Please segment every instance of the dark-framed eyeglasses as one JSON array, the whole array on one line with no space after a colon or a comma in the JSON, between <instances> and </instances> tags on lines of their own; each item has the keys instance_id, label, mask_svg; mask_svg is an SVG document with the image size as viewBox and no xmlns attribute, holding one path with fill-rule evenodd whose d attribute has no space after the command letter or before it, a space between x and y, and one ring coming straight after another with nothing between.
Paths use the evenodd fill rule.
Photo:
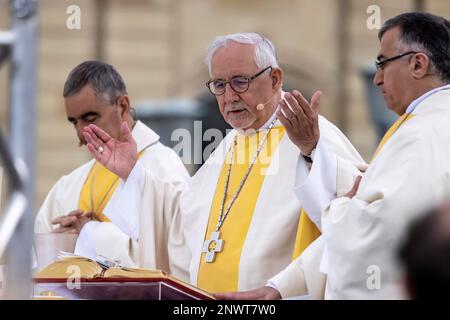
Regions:
<instances>
[{"instance_id":1,"label":"dark-framed eyeglasses","mask_svg":"<svg viewBox=\"0 0 450 320\"><path fill-rule=\"evenodd\" d=\"M241 76L237 76L233 77L230 81L222 80L224 79L209 80L206 84L207 87L213 95L217 96L224 95L226 88L226 84L229 83L232 89L237 93L242 93L246 92L249 88L250 82L268 70L272 70L271 66L265 68L256 74L250 77Z\"/></svg>"},{"instance_id":2,"label":"dark-framed eyeglasses","mask_svg":"<svg viewBox=\"0 0 450 320\"><path fill-rule=\"evenodd\" d=\"M409 51L407 52L393 57L380 60L376 60L375 62L375 66L377 70L377 71L382 70L384 70L386 63L399 59L407 55L419 53L415 51Z\"/></svg>"}]
</instances>

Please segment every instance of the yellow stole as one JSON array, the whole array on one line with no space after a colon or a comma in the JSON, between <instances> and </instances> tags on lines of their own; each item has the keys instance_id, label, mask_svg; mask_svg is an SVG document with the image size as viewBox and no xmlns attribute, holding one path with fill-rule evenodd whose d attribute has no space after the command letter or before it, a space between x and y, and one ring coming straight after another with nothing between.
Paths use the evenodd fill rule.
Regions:
<instances>
[{"instance_id":1,"label":"yellow stole","mask_svg":"<svg viewBox=\"0 0 450 320\"><path fill-rule=\"evenodd\" d=\"M93 219L102 222L110 222L110 220L102 213L118 185L120 181L119 177L107 169L99 163L95 161L81 190L78 204L78 208L84 211L84 213L93 212Z\"/></svg>"},{"instance_id":2,"label":"yellow stole","mask_svg":"<svg viewBox=\"0 0 450 320\"><path fill-rule=\"evenodd\" d=\"M300 216L295 244L294 251L293 250L292 260L294 260L317 238L321 235L320 231L316 226L310 219L306 212L302 209L300 213Z\"/></svg>"},{"instance_id":3,"label":"yellow stole","mask_svg":"<svg viewBox=\"0 0 450 320\"><path fill-rule=\"evenodd\" d=\"M84 213L93 212L93 219L100 222L111 222L103 213L103 211L114 193L120 181L119 177L107 169L99 163L95 161L91 169L81 190L78 204L78 208L84 211ZM140 158L146 148L144 148L138 155Z\"/></svg>"},{"instance_id":4,"label":"yellow stole","mask_svg":"<svg viewBox=\"0 0 450 320\"><path fill-rule=\"evenodd\" d=\"M205 253L202 253L198 274L198 287L211 292L237 291L238 287L239 262L242 249L251 220L253 214L238 214L248 212L253 213L264 178L264 174L258 174L268 168L268 163L261 163L257 160L241 192L245 195L245 199L238 197L221 229L221 237L224 241L223 251L217 254L213 263L204 263ZM247 161L243 165L235 163L240 160L235 156L232 168L229 188L225 205L225 209L231 199L248 167L251 158L255 151L260 138L259 133L254 136L240 136L234 150L235 154L246 154ZM296 239L292 259L296 258L321 234L319 230L309 218L303 208L300 213ZM230 154L228 154L227 159L221 171L211 209L206 236L207 239L215 229L219 214L228 167L230 160ZM395 122L382 139L373 157L375 157L393 134L403 123L411 119L414 115L405 114ZM278 139L272 137L272 131L268 137L267 157L270 157L284 134L284 127L276 127L271 130L278 130ZM241 142L246 139L247 144ZM249 154L249 149L253 151Z\"/></svg>"},{"instance_id":5,"label":"yellow stole","mask_svg":"<svg viewBox=\"0 0 450 320\"><path fill-rule=\"evenodd\" d=\"M405 113L403 115L399 117L396 121L390 128L383 137L378 146L372 158L372 162L373 161L384 146L391 137L398 129L401 125L411 119L415 115L411 114Z\"/></svg>"},{"instance_id":6,"label":"yellow stole","mask_svg":"<svg viewBox=\"0 0 450 320\"><path fill-rule=\"evenodd\" d=\"M197 286L209 292L237 291L238 287L238 280L240 257L260 191L265 177L265 173L269 166L271 156L276 149L285 132L284 127L279 126L272 128L262 149L241 191L233 205L220 230L221 238L224 242L222 252L216 254L214 263L205 263L205 253L202 253L199 268ZM265 131L250 135L238 135L234 147L234 153L230 176L229 184L224 207L224 213L236 191L254 156ZM231 158L231 152L228 152L225 162L221 170L210 212L207 230L205 237L209 239L217 224L227 175Z\"/></svg>"}]
</instances>

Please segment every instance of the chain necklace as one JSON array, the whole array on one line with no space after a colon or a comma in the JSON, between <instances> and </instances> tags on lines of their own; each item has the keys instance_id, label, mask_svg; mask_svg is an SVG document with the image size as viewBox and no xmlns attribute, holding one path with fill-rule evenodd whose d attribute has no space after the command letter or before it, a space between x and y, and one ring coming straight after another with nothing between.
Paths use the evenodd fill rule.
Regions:
<instances>
[{"instance_id":1,"label":"chain necklace","mask_svg":"<svg viewBox=\"0 0 450 320\"><path fill-rule=\"evenodd\" d=\"M237 144L237 136L234 138L234 142L231 148L231 160L228 168L226 180L217 224L215 230L211 235L210 239L206 239L203 244L202 253L205 253L205 263L213 263L215 259L215 255L223 250L223 245L224 241L220 238L220 230L231 209L231 208L243 187L250 173L253 166L257 159L262 148L268 137L268 135L277 120L276 116L267 128L264 136L259 144L254 156L236 191L226 209L224 213L225 202L231 174L232 165L234 161L234 148Z\"/></svg>"}]
</instances>

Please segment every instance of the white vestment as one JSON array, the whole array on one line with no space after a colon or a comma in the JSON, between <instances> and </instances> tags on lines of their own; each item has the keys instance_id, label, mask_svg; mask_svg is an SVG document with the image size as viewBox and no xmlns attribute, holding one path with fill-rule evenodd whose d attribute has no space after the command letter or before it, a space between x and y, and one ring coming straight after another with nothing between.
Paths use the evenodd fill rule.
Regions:
<instances>
[{"instance_id":1,"label":"white vestment","mask_svg":"<svg viewBox=\"0 0 450 320\"><path fill-rule=\"evenodd\" d=\"M321 270L327 274L326 299L397 299L404 298L403 280L398 263L397 251L405 236L409 224L422 213L445 200L450 194L450 88L430 94L429 93L416 100L411 119L404 122L387 142L375 158L364 175L357 193L353 198L341 197L334 200L326 206L322 216L322 236L320 241L324 243L324 253L321 264ZM298 199L310 198L305 208L309 214L308 204L324 206L324 201L307 191L310 186L322 186L322 194L333 188L320 179L310 177L306 184L296 188ZM289 266L292 270L290 280L295 279L295 266Z\"/></svg>"},{"instance_id":2,"label":"white vestment","mask_svg":"<svg viewBox=\"0 0 450 320\"><path fill-rule=\"evenodd\" d=\"M145 267L153 258L147 254L146 246L152 239L147 230L154 228L148 218L159 214L157 210L177 210L180 223L175 223L177 229L181 225L183 230L176 229L177 237L171 237L170 259L175 259L178 268L189 270L191 283L196 285L202 249L218 178L225 160L225 156L238 131L234 130L229 133L202 167L191 180L190 187L180 196L154 198L154 190L166 187L147 171L138 162L125 183L121 182L116 193L105 210L114 223L135 240L139 238L141 259L141 267ZM293 192L299 150L285 134L273 154L256 205L240 257L238 283L238 290L247 290L264 286L267 280L275 275L291 262L302 205ZM357 152L341 132L324 118L320 117L321 140L335 153L336 167L340 168L341 172L346 172L347 184L345 179L338 179L342 183L339 192L346 191L350 188L354 178L359 172L357 168L363 161ZM124 202L120 199L128 199L128 211L125 217L124 210L115 204ZM183 250L183 240L179 236L183 233L189 250ZM318 264L310 270L318 274ZM185 262L178 257L185 256ZM330 178L336 180L335 174Z\"/></svg>"},{"instance_id":3,"label":"white vestment","mask_svg":"<svg viewBox=\"0 0 450 320\"><path fill-rule=\"evenodd\" d=\"M101 255L109 259L120 261L123 266L137 266L138 244L132 240L111 222L105 222L91 221L84 226L78 238L76 246L75 253L92 258ZM159 136L142 122L138 121L131 132L136 141L138 153L145 149L139 161L145 168L167 182L171 188L182 190L188 183L190 177L181 160L173 150L159 143ZM67 175L60 178L48 194L35 220L35 233L48 233L59 226L52 225L51 221L56 218L67 214L77 208L81 190L95 161L91 160ZM163 241L163 238L154 241Z\"/></svg>"}]
</instances>

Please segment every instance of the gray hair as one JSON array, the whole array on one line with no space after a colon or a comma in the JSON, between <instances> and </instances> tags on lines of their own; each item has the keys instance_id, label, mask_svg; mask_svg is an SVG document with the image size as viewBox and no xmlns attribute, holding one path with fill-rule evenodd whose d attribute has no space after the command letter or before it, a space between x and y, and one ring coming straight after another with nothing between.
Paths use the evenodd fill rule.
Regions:
<instances>
[{"instance_id":1,"label":"gray hair","mask_svg":"<svg viewBox=\"0 0 450 320\"><path fill-rule=\"evenodd\" d=\"M77 66L70 72L64 85L63 96L66 98L71 96L77 93L88 84L90 84L98 97L108 104L114 104L120 95L127 95L127 90L124 82L121 76L114 67L106 63L98 61L85 61Z\"/></svg>"},{"instance_id":2,"label":"gray hair","mask_svg":"<svg viewBox=\"0 0 450 320\"><path fill-rule=\"evenodd\" d=\"M216 37L214 41L207 47L205 58L205 63L208 67L210 76L212 75L211 70L211 65L212 59L218 49L225 47L231 42L235 42L243 44L250 44L255 46L255 55L254 59L256 64L259 68L264 68L270 66L275 68L279 67L277 60L275 47L271 41L262 35L255 33L238 33Z\"/></svg>"}]
</instances>

